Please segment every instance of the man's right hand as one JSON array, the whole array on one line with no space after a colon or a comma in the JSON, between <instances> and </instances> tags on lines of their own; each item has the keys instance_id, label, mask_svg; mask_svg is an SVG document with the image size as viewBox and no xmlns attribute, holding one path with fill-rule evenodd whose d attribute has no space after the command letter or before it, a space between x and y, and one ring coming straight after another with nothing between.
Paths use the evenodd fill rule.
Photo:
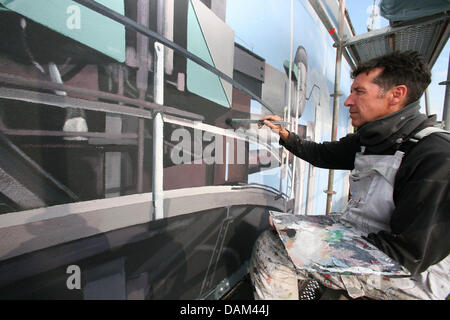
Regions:
<instances>
[{"instance_id":1,"label":"man's right hand","mask_svg":"<svg viewBox=\"0 0 450 320\"><path fill-rule=\"evenodd\" d=\"M276 229L273 222L273 218L270 214L269 217L269 223L270 227L274 230L276 230Z\"/></svg>"},{"instance_id":2,"label":"man's right hand","mask_svg":"<svg viewBox=\"0 0 450 320\"><path fill-rule=\"evenodd\" d=\"M268 126L269 128L279 134L281 139L285 141L287 140L289 135L289 131L282 127L281 125L272 123L271 121L282 121L281 117L276 115L268 115L263 117L263 124L258 124L259 129L260 128L264 125Z\"/></svg>"}]
</instances>

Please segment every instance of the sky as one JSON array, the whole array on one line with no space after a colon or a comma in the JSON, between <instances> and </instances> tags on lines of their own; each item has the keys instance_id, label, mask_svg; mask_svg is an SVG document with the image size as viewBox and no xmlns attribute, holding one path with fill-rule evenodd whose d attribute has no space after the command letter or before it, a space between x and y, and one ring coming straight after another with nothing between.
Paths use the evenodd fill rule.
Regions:
<instances>
[{"instance_id":1,"label":"sky","mask_svg":"<svg viewBox=\"0 0 450 320\"><path fill-rule=\"evenodd\" d=\"M448 41L432 69L432 82L428 88L430 99L430 106L431 114L436 114L438 122L442 120L443 107L445 94L445 86L439 84L439 83L447 80L447 76L450 50L450 41ZM372 11L371 9L374 2L374 0L346 0L346 7L356 33L357 34L367 33L367 22ZM375 29L385 27L389 25L389 21L383 18L384 17L379 16ZM425 104L424 97L422 97L421 102L422 108L422 112L425 113ZM380 0L376 1L379 5Z\"/></svg>"}]
</instances>

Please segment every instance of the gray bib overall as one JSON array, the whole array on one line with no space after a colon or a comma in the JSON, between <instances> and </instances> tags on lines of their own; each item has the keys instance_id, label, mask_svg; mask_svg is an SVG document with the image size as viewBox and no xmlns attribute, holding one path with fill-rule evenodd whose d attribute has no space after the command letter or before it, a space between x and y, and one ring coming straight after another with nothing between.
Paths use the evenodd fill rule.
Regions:
<instances>
[{"instance_id":1,"label":"gray bib overall","mask_svg":"<svg viewBox=\"0 0 450 320\"><path fill-rule=\"evenodd\" d=\"M382 230L390 232L390 220L395 207L393 200L393 188L396 174L401 164L404 153L398 150L394 155L363 155L363 150L355 156L355 166L350 175L350 192L352 197L343 212L341 220L350 224L360 231L364 235L371 233L376 233ZM450 292L450 256L448 256L438 263L431 266L414 279L392 279L391 281L396 283L396 287L402 287L406 290L414 290L414 295L426 299L445 299ZM424 137L434 132L448 132L434 127L428 127L416 134L413 141L417 142Z\"/></svg>"}]
</instances>

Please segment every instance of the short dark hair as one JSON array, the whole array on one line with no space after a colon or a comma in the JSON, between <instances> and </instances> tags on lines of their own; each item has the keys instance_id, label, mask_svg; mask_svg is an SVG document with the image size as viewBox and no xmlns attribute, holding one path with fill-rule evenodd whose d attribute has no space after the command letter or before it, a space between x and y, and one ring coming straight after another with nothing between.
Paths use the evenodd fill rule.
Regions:
<instances>
[{"instance_id":1,"label":"short dark hair","mask_svg":"<svg viewBox=\"0 0 450 320\"><path fill-rule=\"evenodd\" d=\"M358 65L356 69L351 74L352 79L356 78L361 73L367 73L375 68L381 68L384 70L372 81L381 87L386 91L397 85L404 85L408 88L407 95L406 104L409 104L419 99L431 81L431 73L427 64L419 53L414 51L395 51L395 52L371 59Z\"/></svg>"}]
</instances>

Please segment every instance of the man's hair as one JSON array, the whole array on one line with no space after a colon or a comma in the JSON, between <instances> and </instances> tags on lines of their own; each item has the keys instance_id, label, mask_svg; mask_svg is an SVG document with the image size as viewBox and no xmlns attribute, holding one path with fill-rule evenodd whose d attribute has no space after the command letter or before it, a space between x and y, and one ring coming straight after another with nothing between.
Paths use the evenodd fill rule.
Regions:
<instances>
[{"instance_id":1,"label":"man's hair","mask_svg":"<svg viewBox=\"0 0 450 320\"><path fill-rule=\"evenodd\" d=\"M383 68L382 72L372 81L380 86L385 91L386 91L397 85L406 85L407 89L406 105L418 100L431 82L431 73L428 66L421 55L414 51L407 51L401 52L397 51L392 53L372 59L359 65L351 74L353 80L361 73L368 73L375 68Z\"/></svg>"}]
</instances>

